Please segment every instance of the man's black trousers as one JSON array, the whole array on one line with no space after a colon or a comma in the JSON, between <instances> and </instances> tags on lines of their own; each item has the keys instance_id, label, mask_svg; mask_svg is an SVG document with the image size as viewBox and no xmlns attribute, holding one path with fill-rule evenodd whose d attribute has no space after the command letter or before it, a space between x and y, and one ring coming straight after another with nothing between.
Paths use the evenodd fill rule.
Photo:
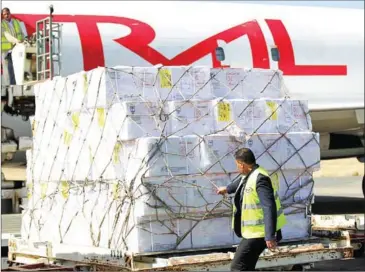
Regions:
<instances>
[{"instance_id":1,"label":"man's black trousers","mask_svg":"<svg viewBox=\"0 0 365 272\"><path fill-rule=\"evenodd\" d=\"M257 238L247 239L243 238L238 246L235 254L231 264L231 271L254 271L255 267L260 255L264 251L266 247L266 243L264 238Z\"/></svg>"}]
</instances>

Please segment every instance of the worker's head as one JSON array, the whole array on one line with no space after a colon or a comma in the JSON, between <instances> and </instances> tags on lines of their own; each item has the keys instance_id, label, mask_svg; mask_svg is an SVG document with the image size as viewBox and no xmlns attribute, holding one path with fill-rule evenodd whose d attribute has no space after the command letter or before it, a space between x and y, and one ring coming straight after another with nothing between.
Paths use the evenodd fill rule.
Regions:
<instances>
[{"instance_id":1,"label":"worker's head","mask_svg":"<svg viewBox=\"0 0 365 272\"><path fill-rule=\"evenodd\" d=\"M5 8L2 9L2 18L8 21L10 21L11 17L10 9L5 7Z\"/></svg>"},{"instance_id":2,"label":"worker's head","mask_svg":"<svg viewBox=\"0 0 365 272\"><path fill-rule=\"evenodd\" d=\"M238 170L241 174L247 175L252 169L255 164L256 164L256 160L254 155L252 151L250 149L246 148L241 148L235 153L235 157L236 163Z\"/></svg>"}]
</instances>

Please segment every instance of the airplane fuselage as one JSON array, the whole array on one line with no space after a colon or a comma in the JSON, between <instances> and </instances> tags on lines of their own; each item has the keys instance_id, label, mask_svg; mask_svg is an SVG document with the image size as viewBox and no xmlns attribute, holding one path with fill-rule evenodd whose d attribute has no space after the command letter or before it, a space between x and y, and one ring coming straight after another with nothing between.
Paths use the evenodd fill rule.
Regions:
<instances>
[{"instance_id":1,"label":"airplane fuselage","mask_svg":"<svg viewBox=\"0 0 365 272\"><path fill-rule=\"evenodd\" d=\"M364 19L363 10L333 8L280 6L236 3L214 2L125 2L91 2L86 5L82 2L73 2L71 6L66 2L53 2L55 10L53 21L63 23L62 38L62 76L103 66L127 65L131 66L170 65L206 65L212 67L239 67L278 68L283 71L286 85L292 98L308 100L313 120L314 130L325 134L352 131L363 134L363 125L357 116L359 110L364 109ZM46 2L9 2L5 1L3 6L9 7L14 16L25 23L28 34L35 32L36 22L48 16ZM224 64L216 59L215 49L219 46L223 47L226 57ZM274 61L271 48L277 48L280 60Z\"/></svg>"}]
</instances>

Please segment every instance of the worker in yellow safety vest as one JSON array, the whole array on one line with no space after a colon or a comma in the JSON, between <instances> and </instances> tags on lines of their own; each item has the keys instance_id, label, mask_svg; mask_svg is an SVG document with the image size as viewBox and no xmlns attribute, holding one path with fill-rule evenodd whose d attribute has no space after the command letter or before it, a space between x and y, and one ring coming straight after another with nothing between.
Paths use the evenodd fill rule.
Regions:
<instances>
[{"instance_id":1,"label":"worker in yellow safety vest","mask_svg":"<svg viewBox=\"0 0 365 272\"><path fill-rule=\"evenodd\" d=\"M279 187L278 179L273 178L271 179L267 171L258 165L252 151L247 148L241 148L235 154L235 158L238 170L243 176L230 184L226 187L221 187L217 189L217 194L234 194L232 226L236 235L242 239L237 249L231 265L231 271L254 271L260 255L265 249L274 250L277 246L277 242L282 239L281 229L286 223L286 218L283 212L280 200L278 195Z\"/></svg>"},{"instance_id":2,"label":"worker in yellow safety vest","mask_svg":"<svg viewBox=\"0 0 365 272\"><path fill-rule=\"evenodd\" d=\"M12 18L9 8L2 8L2 26L1 47L3 70L7 68L10 84L11 86L16 84L13 66L12 57L11 53L14 46L18 43L22 43L24 40L24 34L20 24L19 20Z\"/></svg>"}]
</instances>

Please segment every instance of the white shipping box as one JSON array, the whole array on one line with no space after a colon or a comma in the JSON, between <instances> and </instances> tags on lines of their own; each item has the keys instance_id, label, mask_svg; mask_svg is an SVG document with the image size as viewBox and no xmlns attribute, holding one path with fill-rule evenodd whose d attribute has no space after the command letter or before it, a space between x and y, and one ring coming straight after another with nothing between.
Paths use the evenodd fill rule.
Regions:
<instances>
[{"instance_id":1,"label":"white shipping box","mask_svg":"<svg viewBox=\"0 0 365 272\"><path fill-rule=\"evenodd\" d=\"M237 171L234 159L235 151L244 146L251 148L256 156L258 163L269 171L282 170L304 169L308 168L313 171L319 168L320 152L317 141L318 135L311 133L290 133L282 137L278 134L260 134L254 135L245 143L241 143L233 137L225 135L170 137L166 139L154 138L142 138L135 141L124 142L117 141L117 136L114 129L110 126L105 126L103 130L97 125L98 121L94 119L91 125L86 121L89 135L85 138L80 121L80 129L74 130L70 124L62 133L58 132L56 137L48 137L43 139L41 148L34 150L33 171L33 178L40 180L50 180L57 181L61 179L81 180L102 178L107 180L118 179L123 179L127 176L130 181L142 170L147 177L184 175L195 174L229 173ZM151 150L151 148L159 142L162 145L156 150ZM83 120L81 114L79 119Z\"/></svg>"},{"instance_id":2,"label":"white shipping box","mask_svg":"<svg viewBox=\"0 0 365 272\"><path fill-rule=\"evenodd\" d=\"M234 243L232 234L231 223L231 217L227 216L223 217L218 217L204 220L200 220L192 223L194 227L192 231L192 248L205 248L223 246L230 246Z\"/></svg>"},{"instance_id":3,"label":"white shipping box","mask_svg":"<svg viewBox=\"0 0 365 272\"><path fill-rule=\"evenodd\" d=\"M299 132L310 132L312 128L308 107L306 102L297 100L279 99L264 99L254 100L232 99L230 100L216 100L214 104L214 110L217 129L218 130L226 129L229 133L230 129L230 125L233 124L246 134L259 133L276 133Z\"/></svg>"},{"instance_id":4,"label":"white shipping box","mask_svg":"<svg viewBox=\"0 0 365 272\"><path fill-rule=\"evenodd\" d=\"M93 74L93 70L87 72L83 71L68 76L64 86L61 86L62 89L60 91L64 92L66 97L66 103L65 107L67 111L71 112L85 110L88 104L87 98L88 100L88 94L89 88L93 87L89 85L92 79Z\"/></svg>"},{"instance_id":5,"label":"white shipping box","mask_svg":"<svg viewBox=\"0 0 365 272\"><path fill-rule=\"evenodd\" d=\"M215 127L214 114L211 101L204 101L192 100L190 101L174 101L168 102L167 107L167 112L169 125L167 134L170 135L180 136L197 134L202 135L212 134L216 131Z\"/></svg>"},{"instance_id":6,"label":"white shipping box","mask_svg":"<svg viewBox=\"0 0 365 272\"><path fill-rule=\"evenodd\" d=\"M171 66L159 68L155 67L138 67L118 66L120 67L108 68L100 67L87 72L83 71L67 77L68 81L66 85L68 110L78 110L88 108L102 107L107 108L114 104L124 101L132 101L137 102L150 101L154 102L161 101L188 100L209 100L219 97L234 99L239 98L247 99L268 98L282 98L284 94L282 87L282 72L266 69L251 69L231 68L225 69L215 68L211 69L203 66Z\"/></svg>"},{"instance_id":7,"label":"white shipping box","mask_svg":"<svg viewBox=\"0 0 365 272\"><path fill-rule=\"evenodd\" d=\"M201 157L200 166L204 173L227 173L236 172L237 170L235 162L234 154L239 148L244 147L240 142L236 141L234 137L229 136L225 135L220 135L216 134L216 135L203 136L200 145L200 151Z\"/></svg>"},{"instance_id":8,"label":"white shipping box","mask_svg":"<svg viewBox=\"0 0 365 272\"><path fill-rule=\"evenodd\" d=\"M305 216L305 207L313 193L312 187L311 172L319 168L320 153L318 141L319 135L311 132L311 121L307 113L307 103L302 101L283 99L281 74L272 70L248 69L213 69L201 67L117 67L96 69L37 85L33 150L28 154L27 180L30 189L29 210L36 210L24 220L22 235L30 237L36 241L48 240L56 243L126 249L136 252L142 252L222 246L228 246L237 241L231 229L231 199L216 195L216 188L228 185L237 174L234 154L241 146L253 149L259 163L270 172L277 171L280 185L279 194L289 221L283 230L285 239L307 238L311 226ZM210 72L220 71L221 83L210 79ZM244 138L245 134L254 132L271 114L269 120L252 137ZM224 96L229 99L220 108L215 103ZM299 120L289 133L281 135L293 124L293 120ZM249 107L250 99L258 99ZM276 114L271 113L281 104ZM206 216L213 211L214 218ZM310 171L302 176L305 168Z\"/></svg>"},{"instance_id":9,"label":"white shipping box","mask_svg":"<svg viewBox=\"0 0 365 272\"><path fill-rule=\"evenodd\" d=\"M199 175L191 176L186 177L184 181L185 185L189 190L187 204L187 212L190 213L218 212L227 211L229 215L232 210L232 205L230 200L221 196L216 193L217 188L221 187L226 186L231 183L234 178L236 174L232 175L224 174L207 174L203 175Z\"/></svg>"},{"instance_id":10,"label":"white shipping box","mask_svg":"<svg viewBox=\"0 0 365 272\"><path fill-rule=\"evenodd\" d=\"M112 206L114 200L111 194L111 185L104 183L90 183L86 185L82 183L72 183L65 181L59 182L49 182L35 183L33 186L33 192L29 199L27 208L24 212L26 219L22 224L22 237L27 237L33 241L50 241L54 243L64 243L70 245L77 245L110 248L109 241L113 234L112 223L117 215L115 207Z\"/></svg>"},{"instance_id":11,"label":"white shipping box","mask_svg":"<svg viewBox=\"0 0 365 272\"><path fill-rule=\"evenodd\" d=\"M150 89L154 86L145 86L144 81L145 69L141 68L125 67L118 68L120 69L100 67L92 70L92 77L90 81L90 85L88 87L88 99L87 108L108 108L112 105L124 101L135 101L139 102L142 101L143 94L145 90L149 93L153 94ZM156 72L152 66L149 70L151 73ZM150 77L155 78L153 74Z\"/></svg>"},{"instance_id":12,"label":"white shipping box","mask_svg":"<svg viewBox=\"0 0 365 272\"><path fill-rule=\"evenodd\" d=\"M282 89L282 82L283 80L281 71L266 69L260 69L256 68L252 69L232 68L213 68L211 71L213 89L213 93L215 97L230 99L234 99L238 98L245 99L270 98L280 98L284 96L284 93Z\"/></svg>"},{"instance_id":13,"label":"white shipping box","mask_svg":"<svg viewBox=\"0 0 365 272\"><path fill-rule=\"evenodd\" d=\"M54 243L62 243L70 245L90 246L94 247L126 249L136 253L141 252L159 251L186 248L191 248L191 220L175 219L165 216L135 216L133 207L123 197L119 197L115 187L108 184L102 183L86 186L80 186L65 182L61 184L50 183L35 184L35 193L31 196L34 200L25 213L27 214L26 221L22 222L22 236L34 241L50 241ZM28 212L36 208L31 217ZM180 245L178 239L182 240Z\"/></svg>"},{"instance_id":14,"label":"white shipping box","mask_svg":"<svg viewBox=\"0 0 365 272\"><path fill-rule=\"evenodd\" d=\"M320 166L320 142L319 133L301 133L296 132L292 133L288 133L283 141L283 147L282 145L284 156L283 165L282 169L286 170L293 169L298 169L302 168L306 169L319 170Z\"/></svg>"},{"instance_id":15,"label":"white shipping box","mask_svg":"<svg viewBox=\"0 0 365 272\"><path fill-rule=\"evenodd\" d=\"M293 170L289 171L279 171L270 175L272 180L279 180L279 196L282 204L289 205L295 203L305 203L310 202L313 195L314 182L311 173L301 170Z\"/></svg>"},{"instance_id":16,"label":"white shipping box","mask_svg":"<svg viewBox=\"0 0 365 272\"><path fill-rule=\"evenodd\" d=\"M220 211L215 212L214 218L205 219L205 213L180 213L162 215L158 214L141 216L137 210L137 206L128 204L121 189L118 194L117 189L109 184L96 184L83 187L64 182L62 184L50 183L35 184L35 192L32 197L36 206L29 206L27 212L37 207L35 213L23 223L22 230L23 237L29 237L34 241L41 241L45 239L54 243L63 243L71 245L94 246L108 248L117 248L129 250L134 253L180 249L186 249L208 247L215 247L232 244L232 233L230 227L230 210ZM177 216L185 217L187 219L178 219ZM202 239L192 239L193 235ZM56 233L49 230L58 229ZM221 232L220 238L216 236Z\"/></svg>"},{"instance_id":17,"label":"white shipping box","mask_svg":"<svg viewBox=\"0 0 365 272\"><path fill-rule=\"evenodd\" d=\"M67 104L66 102L67 97L65 87L67 81L66 78L56 77L52 80L48 80L42 83L36 84L34 87L35 102L36 104L35 119L40 120L38 119L47 118L50 116L54 117L59 112L63 112L68 109L66 108Z\"/></svg>"},{"instance_id":18,"label":"white shipping box","mask_svg":"<svg viewBox=\"0 0 365 272\"><path fill-rule=\"evenodd\" d=\"M146 177L167 176L186 175L198 172L200 173L198 168L200 164L199 152L198 145L199 147L198 137L189 136L181 137L172 136L165 139L161 139L156 137L140 138L136 140L136 146L134 152L135 155L130 159L127 176L127 180L130 180L138 174Z\"/></svg>"},{"instance_id":19,"label":"white shipping box","mask_svg":"<svg viewBox=\"0 0 365 272\"><path fill-rule=\"evenodd\" d=\"M62 242L71 245L96 246L108 248L127 248L133 252L144 252L180 249L229 246L240 241L233 233L231 227L231 206L222 207L218 206L212 211L210 206L208 210L213 213L213 218L205 218L207 210L200 209L203 198L212 204L217 203L221 196L213 195L212 190L212 183L217 186L226 185L228 180L221 175L211 175L212 179L208 180L181 177L186 186L171 182L165 178L152 178L146 179L150 185L160 186L156 195L172 207L172 212L164 214L160 213L147 215L146 209L143 216L137 203L143 199L143 195L134 192L135 201L133 205L128 204L127 196L122 189L106 183L90 183L89 187L82 184L64 182L58 183L35 183L28 210L37 209L34 214L23 223L22 232L23 237L29 236L34 241L44 241L44 239L57 243ZM305 215L305 209L293 205L283 210L287 215L288 224L283 228L284 239L304 239L310 236L310 221ZM51 232L50 229L59 229L59 232ZM187 214L186 212L185 206L191 210ZM195 193L201 192L200 199ZM186 219L178 219L177 216L181 216ZM193 188L193 195L188 191ZM128 184L120 186L128 188ZM149 204L157 203L149 200ZM194 188L195 183L199 189ZM175 210L177 206L181 210ZM195 206L194 210L189 208Z\"/></svg>"},{"instance_id":20,"label":"white shipping box","mask_svg":"<svg viewBox=\"0 0 365 272\"><path fill-rule=\"evenodd\" d=\"M170 177L155 177L145 178L140 182L136 182L134 194L136 198L134 212L135 216L162 215L189 213L195 213L214 212L221 211L231 213L232 209L231 201L222 197L216 193L217 188L230 184L233 178L231 175L221 174L212 174L208 175L194 175Z\"/></svg>"},{"instance_id":21,"label":"white shipping box","mask_svg":"<svg viewBox=\"0 0 365 272\"><path fill-rule=\"evenodd\" d=\"M302 213L286 214L287 224L282 228L282 232L283 240L305 239L310 237L311 233L311 218L307 216L306 216L305 212L300 212ZM284 213L286 213L285 211L284 209Z\"/></svg>"},{"instance_id":22,"label":"white shipping box","mask_svg":"<svg viewBox=\"0 0 365 272\"><path fill-rule=\"evenodd\" d=\"M136 181L134 193L134 197L136 198L134 210L134 215L139 217L142 216L164 216L168 215L186 213L189 199L189 189L188 184L184 182L185 177L181 176L175 177L156 177L144 178L140 181Z\"/></svg>"},{"instance_id":23,"label":"white shipping box","mask_svg":"<svg viewBox=\"0 0 365 272\"><path fill-rule=\"evenodd\" d=\"M182 66L172 67L174 66L160 68L154 67L126 67L104 68L98 68L93 70L88 92L88 107L109 107L114 104L124 101L144 102L148 101L151 102L181 100L195 99L206 100L212 99L211 85L209 83L210 71L208 67L194 67Z\"/></svg>"},{"instance_id":24,"label":"white shipping box","mask_svg":"<svg viewBox=\"0 0 365 272\"><path fill-rule=\"evenodd\" d=\"M32 148L33 143L32 142L32 138L30 137L19 137L19 148L18 146L19 150L20 151L24 151Z\"/></svg>"},{"instance_id":25,"label":"white shipping box","mask_svg":"<svg viewBox=\"0 0 365 272\"><path fill-rule=\"evenodd\" d=\"M159 92L164 93L172 93L172 100L209 100L213 99L210 78L210 68L203 66L171 66L167 67L164 67L159 70ZM168 96L163 94L163 99Z\"/></svg>"},{"instance_id":26,"label":"white shipping box","mask_svg":"<svg viewBox=\"0 0 365 272\"><path fill-rule=\"evenodd\" d=\"M114 104L110 109L107 120L107 124L111 126L122 141L127 141L142 137L159 137L165 135L166 131L164 123L159 116L161 111L158 103L154 102L122 102L119 104Z\"/></svg>"},{"instance_id":27,"label":"white shipping box","mask_svg":"<svg viewBox=\"0 0 365 272\"><path fill-rule=\"evenodd\" d=\"M255 155L257 162L267 170L274 171L281 169L283 170L304 169L315 171L319 169L320 158L319 135L318 133L306 132L300 133L293 132L295 133L289 133L284 136L276 133L259 134L255 134L249 137L245 143L245 147L250 148Z\"/></svg>"},{"instance_id":28,"label":"white shipping box","mask_svg":"<svg viewBox=\"0 0 365 272\"><path fill-rule=\"evenodd\" d=\"M191 228L191 221L182 219L172 219L165 217L161 217L157 218L152 216L150 217L144 217L136 218L134 221L133 227L131 227L130 232L127 237L128 250L135 253L146 252L154 252L181 249L189 249L192 247Z\"/></svg>"}]
</instances>

